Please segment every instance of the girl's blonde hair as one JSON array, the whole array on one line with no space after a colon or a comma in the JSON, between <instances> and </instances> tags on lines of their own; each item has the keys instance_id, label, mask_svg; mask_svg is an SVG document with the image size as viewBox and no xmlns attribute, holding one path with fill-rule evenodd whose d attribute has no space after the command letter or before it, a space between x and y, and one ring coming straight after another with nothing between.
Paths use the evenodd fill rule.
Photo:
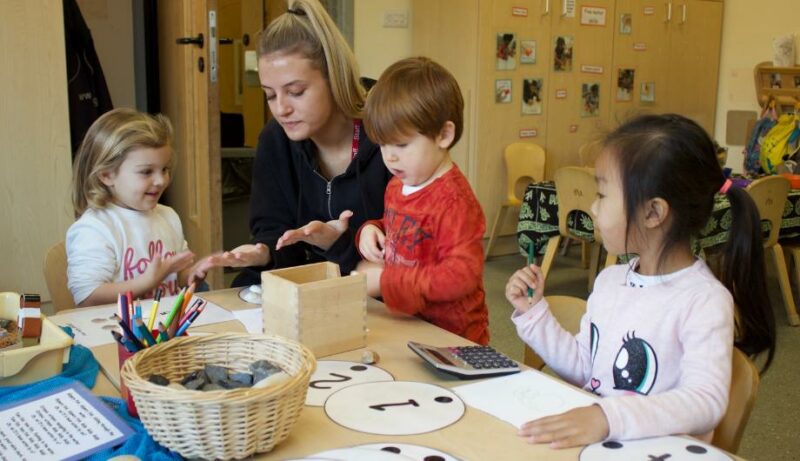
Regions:
<instances>
[{"instance_id":1,"label":"girl's blonde hair","mask_svg":"<svg viewBox=\"0 0 800 461\"><path fill-rule=\"evenodd\" d=\"M317 0L289 0L287 12L276 18L259 35L257 49L259 59L271 53L292 54L298 53L312 62L313 67L323 73L328 82L334 100L341 111L351 118L361 118L366 93L360 82L359 68L354 56L346 41L329 15Z\"/></svg>"},{"instance_id":2,"label":"girl's blonde hair","mask_svg":"<svg viewBox=\"0 0 800 461\"><path fill-rule=\"evenodd\" d=\"M73 167L72 196L75 217L79 218L88 208L105 208L112 199L112 192L101 180L101 173L116 172L125 159L128 152L140 148L158 148L171 145L173 133L172 126L168 118L160 114L154 116L131 109L122 108L112 110L104 114L93 123L87 132L76 155Z\"/></svg>"}]
</instances>

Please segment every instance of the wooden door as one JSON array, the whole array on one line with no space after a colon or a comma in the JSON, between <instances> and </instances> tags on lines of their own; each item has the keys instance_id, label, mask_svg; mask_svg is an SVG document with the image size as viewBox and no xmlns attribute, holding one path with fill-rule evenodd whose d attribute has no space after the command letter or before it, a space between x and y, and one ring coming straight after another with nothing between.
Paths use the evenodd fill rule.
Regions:
<instances>
[{"instance_id":1,"label":"wooden door","mask_svg":"<svg viewBox=\"0 0 800 461\"><path fill-rule=\"evenodd\" d=\"M174 208L181 218L185 236L191 249L198 258L222 249L219 114L218 84L212 78L211 50L218 49L208 19L216 13L216 0L172 0L158 2L158 30L161 102L162 112L170 118L175 128L174 146L177 157L172 183L166 193L167 204ZM203 34L203 46L177 44L176 39L199 36ZM221 269L209 274L208 282L213 288L222 288Z\"/></svg>"},{"instance_id":2,"label":"wooden door","mask_svg":"<svg viewBox=\"0 0 800 461\"><path fill-rule=\"evenodd\" d=\"M610 126L610 104L612 89L616 90L616 70L612 68L612 59L614 32L615 0L598 0L585 3L576 1L574 18L565 14L565 6L568 2L554 1L551 13L551 36L548 45L552 52L549 62L548 105L546 177L551 178L557 169L564 166L580 164L578 150L581 145L596 138ZM569 69L555 70L557 40L563 37L565 44L564 53L568 53L571 38L571 65ZM605 25L581 24L583 7L604 10Z\"/></svg>"},{"instance_id":3,"label":"wooden door","mask_svg":"<svg viewBox=\"0 0 800 461\"><path fill-rule=\"evenodd\" d=\"M714 130L722 28L723 5L722 1L704 0L683 0L672 3L672 17L670 23L669 95L670 110L688 117L696 121L713 136Z\"/></svg>"},{"instance_id":4,"label":"wooden door","mask_svg":"<svg viewBox=\"0 0 800 461\"><path fill-rule=\"evenodd\" d=\"M664 113L668 106L668 82L670 50L669 45L670 24L668 20L668 6L660 0L617 0L614 30L614 44L612 76L611 120L612 128L620 124L633 116L644 113ZM633 92L629 101L616 97L616 88L619 69L634 69Z\"/></svg>"}]
</instances>

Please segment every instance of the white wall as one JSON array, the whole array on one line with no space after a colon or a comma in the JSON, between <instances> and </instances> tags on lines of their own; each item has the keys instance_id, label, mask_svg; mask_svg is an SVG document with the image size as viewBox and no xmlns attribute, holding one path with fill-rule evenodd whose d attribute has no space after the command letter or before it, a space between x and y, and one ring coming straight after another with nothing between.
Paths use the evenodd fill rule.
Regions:
<instances>
[{"instance_id":1,"label":"white wall","mask_svg":"<svg viewBox=\"0 0 800 461\"><path fill-rule=\"evenodd\" d=\"M724 7L723 31L715 131L715 138L721 144L725 145L726 133L726 119L728 110L746 110L759 111L754 85L753 70L757 63L772 60L772 39L776 36L795 33L796 56L800 55L800 25L798 13L799 0L725 0ZM738 172L742 169L742 146L729 145L728 165Z\"/></svg>"},{"instance_id":2,"label":"white wall","mask_svg":"<svg viewBox=\"0 0 800 461\"><path fill-rule=\"evenodd\" d=\"M410 56L412 39L411 8L411 0L354 0L354 53L359 64L362 76L377 79L386 67L398 60ZM385 11L406 11L408 19L408 28L387 28L383 26L384 16Z\"/></svg>"},{"instance_id":3,"label":"white wall","mask_svg":"<svg viewBox=\"0 0 800 461\"><path fill-rule=\"evenodd\" d=\"M134 64L133 7L131 1L107 0L77 0L83 16L91 32L94 43L109 90L114 107L136 107Z\"/></svg>"}]
</instances>

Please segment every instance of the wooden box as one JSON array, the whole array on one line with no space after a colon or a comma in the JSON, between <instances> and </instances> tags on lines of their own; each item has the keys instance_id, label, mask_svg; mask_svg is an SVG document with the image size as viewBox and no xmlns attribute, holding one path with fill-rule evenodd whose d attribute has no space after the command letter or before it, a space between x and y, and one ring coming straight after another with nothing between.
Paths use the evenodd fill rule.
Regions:
<instances>
[{"instance_id":1,"label":"wooden box","mask_svg":"<svg viewBox=\"0 0 800 461\"><path fill-rule=\"evenodd\" d=\"M328 262L307 265L262 272L262 298L264 329L265 334L276 334L300 342L312 350L317 358L360 348L366 346L366 278L364 274L353 274L341 277L338 265Z\"/></svg>"}]
</instances>

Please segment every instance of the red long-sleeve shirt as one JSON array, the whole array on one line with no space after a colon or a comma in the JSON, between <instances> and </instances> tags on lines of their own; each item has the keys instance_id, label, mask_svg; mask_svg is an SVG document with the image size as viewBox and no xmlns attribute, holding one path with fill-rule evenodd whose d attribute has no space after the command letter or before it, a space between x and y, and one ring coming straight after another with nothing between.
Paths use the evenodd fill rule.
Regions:
<instances>
[{"instance_id":1,"label":"red long-sleeve shirt","mask_svg":"<svg viewBox=\"0 0 800 461\"><path fill-rule=\"evenodd\" d=\"M420 317L440 327L480 344L489 344L488 315L483 284L483 259L482 239L485 229L485 219L481 208L468 182L455 164L449 171L429 185L407 196L402 195L402 182L396 178L390 180L385 193L385 210L383 219L365 222L381 228L385 235L385 263L380 282L382 298L389 309Z\"/></svg>"}]
</instances>

